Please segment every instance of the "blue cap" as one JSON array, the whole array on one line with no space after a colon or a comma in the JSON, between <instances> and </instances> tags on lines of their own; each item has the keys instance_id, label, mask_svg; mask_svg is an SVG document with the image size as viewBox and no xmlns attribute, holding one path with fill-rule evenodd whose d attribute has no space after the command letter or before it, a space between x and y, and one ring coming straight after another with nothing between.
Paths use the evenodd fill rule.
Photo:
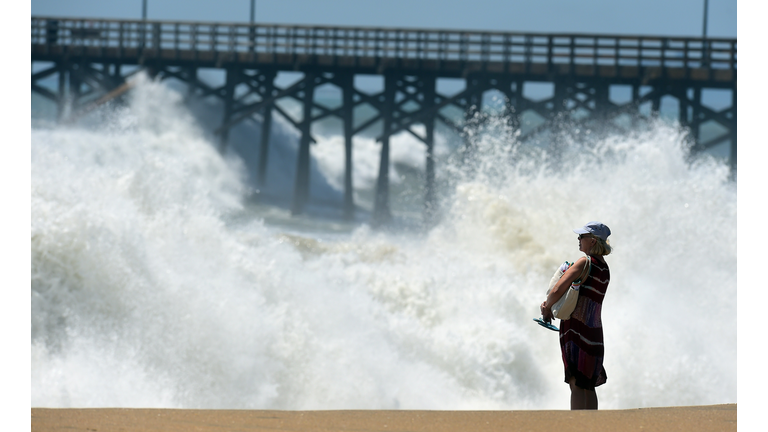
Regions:
<instances>
[{"instance_id":1,"label":"blue cap","mask_svg":"<svg viewBox=\"0 0 768 432\"><path fill-rule=\"evenodd\" d=\"M592 221L587 223L584 227L575 229L573 231L578 234L591 234L605 241L610 234L611 234L611 230L605 225L596 221Z\"/></svg>"}]
</instances>

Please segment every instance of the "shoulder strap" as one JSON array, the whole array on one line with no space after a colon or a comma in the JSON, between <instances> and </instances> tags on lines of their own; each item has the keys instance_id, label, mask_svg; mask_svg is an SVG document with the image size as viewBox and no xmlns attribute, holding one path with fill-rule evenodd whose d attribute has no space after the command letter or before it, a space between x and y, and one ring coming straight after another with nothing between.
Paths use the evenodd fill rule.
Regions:
<instances>
[{"instance_id":1,"label":"shoulder strap","mask_svg":"<svg viewBox=\"0 0 768 432\"><path fill-rule=\"evenodd\" d=\"M585 258L586 258L586 262L583 270L579 278L573 283L579 283L583 282L588 275L591 270L591 258L588 254Z\"/></svg>"}]
</instances>

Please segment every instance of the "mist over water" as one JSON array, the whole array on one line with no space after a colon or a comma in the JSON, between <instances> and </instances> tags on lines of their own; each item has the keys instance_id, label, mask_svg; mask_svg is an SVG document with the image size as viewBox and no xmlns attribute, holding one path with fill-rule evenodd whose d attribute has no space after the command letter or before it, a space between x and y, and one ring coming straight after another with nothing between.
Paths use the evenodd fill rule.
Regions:
<instances>
[{"instance_id":1,"label":"mist over water","mask_svg":"<svg viewBox=\"0 0 768 432\"><path fill-rule=\"evenodd\" d=\"M518 144L501 118L471 130L476 151L467 165L447 137L438 138L438 178L443 185L440 221L428 230L398 229L375 230L364 224L338 224L339 229L328 229L329 222L303 217L295 224L282 209L253 205L247 198L252 190L246 163L232 153L222 159L207 132L182 105L180 95L161 84L145 81L134 90L128 106L99 114L101 120L90 127L35 128L32 132L32 323L32 407L140 407L300 409L568 409L569 389L564 382L557 335L534 324L547 282L558 264L580 257L574 228L596 219L611 227L614 253L607 257L613 275L603 308L608 383L597 389L601 409L736 403L736 188L723 161L707 157L689 161L682 132L662 121L629 136L606 136L582 144L572 143L556 154ZM313 195L341 201L344 145L338 136L327 135L313 147ZM404 134L393 139L393 189L420 198L423 148ZM379 144L359 137L355 143L357 198L364 202L376 182ZM280 160L291 160L295 147L288 132L277 131ZM289 191L294 173L275 169L268 180Z\"/></svg>"}]
</instances>

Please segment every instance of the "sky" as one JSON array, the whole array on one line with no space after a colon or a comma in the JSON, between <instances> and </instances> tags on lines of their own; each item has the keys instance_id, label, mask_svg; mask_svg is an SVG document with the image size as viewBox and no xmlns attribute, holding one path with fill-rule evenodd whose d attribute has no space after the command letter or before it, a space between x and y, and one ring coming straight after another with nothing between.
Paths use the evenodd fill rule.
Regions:
<instances>
[{"instance_id":1,"label":"sky","mask_svg":"<svg viewBox=\"0 0 768 432\"><path fill-rule=\"evenodd\" d=\"M736 37L737 10L736 0L436 0L254 0L256 22L276 24L363 26L509 31L514 32L579 33L672 36L701 36L703 32L704 3L708 1L708 15L707 34L711 37ZM147 1L147 19L164 20L232 22L249 22L252 0L31 0L31 14L37 16L45 16L141 19L143 2Z\"/></svg>"}]
</instances>

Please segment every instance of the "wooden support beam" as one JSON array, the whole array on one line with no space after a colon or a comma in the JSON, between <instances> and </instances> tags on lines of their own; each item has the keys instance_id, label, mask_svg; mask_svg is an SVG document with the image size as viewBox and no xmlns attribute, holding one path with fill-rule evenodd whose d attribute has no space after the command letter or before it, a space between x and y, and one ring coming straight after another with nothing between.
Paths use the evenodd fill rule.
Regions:
<instances>
[{"instance_id":1,"label":"wooden support beam","mask_svg":"<svg viewBox=\"0 0 768 432\"><path fill-rule=\"evenodd\" d=\"M379 94L371 95L363 92L355 91L355 96L359 99L359 103L367 103L376 109L380 111L382 110L383 104L382 100L383 98L383 92Z\"/></svg>"},{"instance_id":2,"label":"wooden support beam","mask_svg":"<svg viewBox=\"0 0 768 432\"><path fill-rule=\"evenodd\" d=\"M425 172L426 182L425 187L424 216L424 220L427 225L431 225L433 223L438 211L437 206L435 178L434 139L435 116L431 115L424 118L423 122L425 127L426 135L424 141L427 147L426 151ZM434 76L428 76L423 78L424 87L423 90L423 102L422 109L427 110L435 106L436 90L436 80Z\"/></svg>"},{"instance_id":3,"label":"wooden support beam","mask_svg":"<svg viewBox=\"0 0 768 432\"><path fill-rule=\"evenodd\" d=\"M464 88L464 90L449 98L444 98L438 103L434 103L430 106L423 105L417 112L409 113L404 116L396 123L392 125L390 134L395 134L403 130L407 130L413 125L431 117L435 117L439 115L439 110L451 104L455 104L458 100L471 97L471 95L478 93L480 88L476 86ZM383 134L377 137L377 142L383 138ZM374 118L373 120L378 120L378 118ZM421 137L418 138L423 141Z\"/></svg>"},{"instance_id":4,"label":"wooden support beam","mask_svg":"<svg viewBox=\"0 0 768 432\"><path fill-rule=\"evenodd\" d=\"M710 140L706 142L697 143L692 150L695 152L702 151L709 149L721 143L731 139L731 135L730 131L725 133L724 133L717 137Z\"/></svg>"},{"instance_id":5,"label":"wooden support beam","mask_svg":"<svg viewBox=\"0 0 768 432\"><path fill-rule=\"evenodd\" d=\"M356 134L369 127L383 118L381 111L379 111L379 114L369 119L357 127L353 129L353 134Z\"/></svg>"},{"instance_id":6,"label":"wooden support beam","mask_svg":"<svg viewBox=\"0 0 768 432\"><path fill-rule=\"evenodd\" d=\"M67 81L66 76L68 72L68 67L66 61L62 61L57 65L59 73L58 78L58 91L57 114L57 122L61 122L63 120L66 109L66 104L67 94L66 87Z\"/></svg>"},{"instance_id":7,"label":"wooden support beam","mask_svg":"<svg viewBox=\"0 0 768 432\"><path fill-rule=\"evenodd\" d=\"M518 86L515 82L513 91L513 82L510 77L506 77L500 81L498 89L503 93L505 97L503 113L503 117L506 121L506 123L510 130L518 130L520 127L520 118L519 113L523 111L518 109L518 105L522 108L525 103L521 103L523 98L521 96L518 92Z\"/></svg>"},{"instance_id":8,"label":"wooden support beam","mask_svg":"<svg viewBox=\"0 0 768 432\"><path fill-rule=\"evenodd\" d=\"M692 113L690 124L691 129L693 138L695 142L699 142L700 137L701 117L700 110L701 106L701 87L698 86L693 89L693 104L691 109ZM689 105L686 100L685 109L685 114L687 118L688 112L688 107ZM683 110L683 106L681 102L681 111Z\"/></svg>"},{"instance_id":9,"label":"wooden support beam","mask_svg":"<svg viewBox=\"0 0 768 432\"><path fill-rule=\"evenodd\" d=\"M654 86L654 91L653 89L652 93L648 95L651 96L652 107L651 108L651 115L654 117L658 117L660 110L660 105L662 94L662 90L659 85Z\"/></svg>"},{"instance_id":10,"label":"wooden support beam","mask_svg":"<svg viewBox=\"0 0 768 432\"><path fill-rule=\"evenodd\" d=\"M228 128L261 110L264 106L273 104L276 100L291 94L295 92L304 85L304 80L300 80L289 87L273 94L273 95L262 100L261 101L251 105L250 108L236 116L235 116L215 131L215 133L220 133L223 129ZM283 113L287 118L291 118L287 114ZM275 109L279 107L274 104Z\"/></svg>"},{"instance_id":11,"label":"wooden support beam","mask_svg":"<svg viewBox=\"0 0 768 432\"><path fill-rule=\"evenodd\" d=\"M463 128L458 125L454 122L443 115L439 113L436 114L436 119L440 120L449 128L454 131L457 135L461 136L464 132Z\"/></svg>"},{"instance_id":12,"label":"wooden support beam","mask_svg":"<svg viewBox=\"0 0 768 432\"><path fill-rule=\"evenodd\" d=\"M353 125L354 121L353 114L354 104L353 100L354 92L354 74L343 74L342 94L343 100L343 121L345 145L344 197L344 217L348 220L353 219L355 210L354 202L353 175Z\"/></svg>"},{"instance_id":13,"label":"wooden support beam","mask_svg":"<svg viewBox=\"0 0 768 432\"><path fill-rule=\"evenodd\" d=\"M266 175L268 164L269 142L272 120L272 104L268 104L263 107L261 127L261 134L259 154L258 177L258 185L263 188L266 184ZM270 95L274 90L274 80L276 73L272 73L267 76L265 82L265 94Z\"/></svg>"},{"instance_id":14,"label":"wooden support beam","mask_svg":"<svg viewBox=\"0 0 768 432\"><path fill-rule=\"evenodd\" d=\"M593 99L594 103L594 107L592 115L596 120L602 121L606 120L607 114L610 110L612 104L609 97L609 91L610 83L603 81L593 82L594 95Z\"/></svg>"},{"instance_id":15,"label":"wooden support beam","mask_svg":"<svg viewBox=\"0 0 768 432\"><path fill-rule=\"evenodd\" d=\"M287 121L294 126L297 130L301 131L302 129L301 122L294 119L283 109L279 105L276 104L272 105L272 110L278 113ZM310 135L309 139L313 144L317 141Z\"/></svg>"},{"instance_id":16,"label":"wooden support beam","mask_svg":"<svg viewBox=\"0 0 768 432\"><path fill-rule=\"evenodd\" d=\"M194 94L196 87L194 84L198 81L198 68L193 66L193 67L186 68L186 75L187 89L186 98L191 98Z\"/></svg>"},{"instance_id":17,"label":"wooden support beam","mask_svg":"<svg viewBox=\"0 0 768 432\"><path fill-rule=\"evenodd\" d=\"M31 86L32 87L32 91L36 92L41 95L54 102L54 103L58 103L59 99L59 95L58 95L52 91L33 82Z\"/></svg>"},{"instance_id":18,"label":"wooden support beam","mask_svg":"<svg viewBox=\"0 0 768 432\"><path fill-rule=\"evenodd\" d=\"M564 121L570 117L570 113L579 105L580 101L572 95L575 91L575 83L570 79L557 82L554 85L554 92L552 100L552 108L548 109L545 104L538 102L529 102L529 109L531 109L545 119L545 123L541 125L528 134L527 138L533 137L534 133L546 129L551 130L551 137L549 145L552 154L554 158L559 158L562 153L562 149L565 144L563 135ZM565 107L567 101L573 102L576 106L569 108Z\"/></svg>"},{"instance_id":19,"label":"wooden support beam","mask_svg":"<svg viewBox=\"0 0 768 432\"><path fill-rule=\"evenodd\" d=\"M735 109L735 106L727 108L722 111L715 111L708 107L702 104L698 104L697 107L699 112L699 116L702 123L706 121L711 120L715 121L720 124L727 129L731 128L732 119L728 118L727 113L730 111Z\"/></svg>"},{"instance_id":20,"label":"wooden support beam","mask_svg":"<svg viewBox=\"0 0 768 432\"><path fill-rule=\"evenodd\" d=\"M466 127L472 124L473 120L482 110L482 95L485 90L480 81L477 77L469 77L466 81L466 86L472 89L472 91L467 92L465 97L466 103L464 110L464 130L466 133ZM471 151L473 145L469 138L469 135L465 134L464 138L465 158Z\"/></svg>"},{"instance_id":21,"label":"wooden support beam","mask_svg":"<svg viewBox=\"0 0 768 432\"><path fill-rule=\"evenodd\" d=\"M633 128L636 127L640 114L639 108L641 103L639 93L639 89L640 85L637 83L633 83L631 91L631 99L630 104L635 108L631 114L631 124Z\"/></svg>"},{"instance_id":22,"label":"wooden support beam","mask_svg":"<svg viewBox=\"0 0 768 432\"><path fill-rule=\"evenodd\" d=\"M70 108L73 112L78 108L78 103L81 96L81 86L82 86L80 65L76 64L72 64L69 69L69 92L68 97Z\"/></svg>"},{"instance_id":23,"label":"wooden support beam","mask_svg":"<svg viewBox=\"0 0 768 432\"><path fill-rule=\"evenodd\" d=\"M384 107L382 114L384 121L384 134L382 140L378 178L377 179L374 205L373 224L378 225L384 224L390 221L392 216L389 205L389 171L390 141L391 131L393 120L393 110L396 87L396 78L394 74L390 72L385 74Z\"/></svg>"},{"instance_id":24,"label":"wooden support beam","mask_svg":"<svg viewBox=\"0 0 768 432\"><path fill-rule=\"evenodd\" d=\"M732 91L732 117L730 126L731 140L731 147L730 152L729 163L731 170L731 176L734 177L736 173L737 163L737 94L736 83L734 86L731 91Z\"/></svg>"},{"instance_id":25,"label":"wooden support beam","mask_svg":"<svg viewBox=\"0 0 768 432\"><path fill-rule=\"evenodd\" d=\"M231 118L234 99L234 91L239 79L239 72L233 67L228 67L226 70L226 78L224 98L224 112L222 122L220 137L220 144L219 149L220 153L224 154L226 150L229 133L230 128L234 125L230 125L230 116Z\"/></svg>"},{"instance_id":26,"label":"wooden support beam","mask_svg":"<svg viewBox=\"0 0 768 432\"><path fill-rule=\"evenodd\" d=\"M60 71L58 65L54 65L54 66L36 73L32 74L31 79L31 80L33 84L37 81L39 80L47 77Z\"/></svg>"},{"instance_id":27,"label":"wooden support beam","mask_svg":"<svg viewBox=\"0 0 768 432\"><path fill-rule=\"evenodd\" d=\"M310 152L312 113L312 108L314 100L315 76L314 72L307 72L303 80L303 117L301 123L301 135L297 160L297 164L294 189L294 198L292 208L292 215L302 214L309 197L310 177Z\"/></svg>"},{"instance_id":28,"label":"wooden support beam","mask_svg":"<svg viewBox=\"0 0 768 432\"><path fill-rule=\"evenodd\" d=\"M99 107L115 99L124 94L135 86L136 84L135 80L126 82L87 105L72 113L67 120L69 122L73 122Z\"/></svg>"}]
</instances>

